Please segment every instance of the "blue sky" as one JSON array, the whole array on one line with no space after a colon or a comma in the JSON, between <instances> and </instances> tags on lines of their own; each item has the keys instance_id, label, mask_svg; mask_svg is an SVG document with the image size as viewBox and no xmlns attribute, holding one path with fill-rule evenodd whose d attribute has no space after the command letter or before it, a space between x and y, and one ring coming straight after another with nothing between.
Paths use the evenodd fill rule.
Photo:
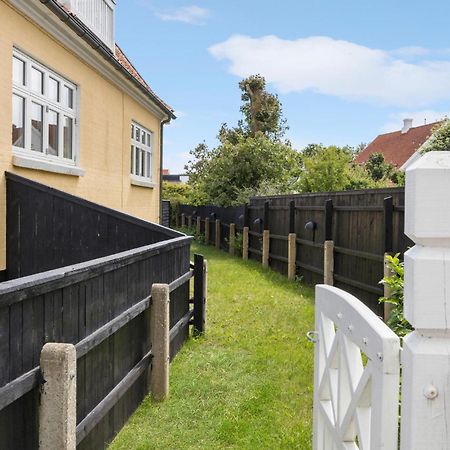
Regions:
<instances>
[{"instance_id":1,"label":"blue sky","mask_svg":"<svg viewBox=\"0 0 450 450\"><path fill-rule=\"evenodd\" d=\"M188 151L203 141L214 147L218 130L223 121L233 126L240 117L240 92L237 85L240 79L255 72L266 76L269 91L279 94L290 129L287 136L298 150L312 142L341 145L356 145L361 142L369 142L379 133L401 129L403 117L413 117L415 126L434 121L450 112L450 47L448 29L450 2L445 0L425 1L381 0L372 1L352 0L239 0L206 1L118 0L116 19L116 40L155 92L174 108L179 118L166 128L164 164L173 173L180 173L189 156Z\"/></svg>"}]
</instances>

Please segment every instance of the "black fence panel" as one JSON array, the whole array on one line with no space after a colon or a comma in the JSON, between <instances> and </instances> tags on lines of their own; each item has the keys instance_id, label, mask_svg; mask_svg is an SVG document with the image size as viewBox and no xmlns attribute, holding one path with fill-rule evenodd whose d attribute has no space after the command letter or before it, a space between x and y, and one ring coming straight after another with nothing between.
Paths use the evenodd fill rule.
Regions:
<instances>
[{"instance_id":1,"label":"black fence panel","mask_svg":"<svg viewBox=\"0 0 450 450\"><path fill-rule=\"evenodd\" d=\"M269 265L275 270L287 275L288 242L287 237L291 229L296 233L297 243L296 269L298 278L310 284L323 283L324 248L323 244L326 238L326 225L325 202L331 200L330 225L331 238L335 243L334 262L334 284L358 297L377 313L382 314L382 305L377 301L384 291L379 282L383 276L383 256L385 252L403 254L412 243L404 233L404 187L383 189L287 195L252 198L247 208L246 224L249 228L249 258L258 261L262 260L262 234L264 229L269 229L270 235ZM235 223L239 232L244 225L244 207L223 208L211 206L196 206L180 205L180 212L188 216L193 214L202 218L209 217L212 222L215 217L221 219L221 228L224 232L225 224ZM221 235L221 248L228 250L226 243ZM209 243L214 243L212 234ZM266 218L264 213L267 201ZM215 225L211 224L212 232Z\"/></svg>"},{"instance_id":2,"label":"black fence panel","mask_svg":"<svg viewBox=\"0 0 450 450\"><path fill-rule=\"evenodd\" d=\"M63 192L7 172L7 234L6 271L7 279L17 278L102 257L175 237L175 233L168 229Z\"/></svg>"}]
</instances>

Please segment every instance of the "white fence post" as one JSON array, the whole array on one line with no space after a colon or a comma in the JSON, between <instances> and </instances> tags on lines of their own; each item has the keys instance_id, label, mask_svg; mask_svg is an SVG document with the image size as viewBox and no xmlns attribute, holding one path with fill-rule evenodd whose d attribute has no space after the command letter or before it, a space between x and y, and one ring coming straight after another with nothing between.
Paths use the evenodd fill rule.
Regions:
<instances>
[{"instance_id":1,"label":"white fence post","mask_svg":"<svg viewBox=\"0 0 450 450\"><path fill-rule=\"evenodd\" d=\"M407 170L406 183L405 216L405 233L417 244L405 254L405 287L404 312L406 318L416 330L405 338L402 358L403 366L401 432L401 450L433 450L450 448L450 423L448 418L450 411L450 198L450 152L429 152Z\"/></svg>"}]
</instances>

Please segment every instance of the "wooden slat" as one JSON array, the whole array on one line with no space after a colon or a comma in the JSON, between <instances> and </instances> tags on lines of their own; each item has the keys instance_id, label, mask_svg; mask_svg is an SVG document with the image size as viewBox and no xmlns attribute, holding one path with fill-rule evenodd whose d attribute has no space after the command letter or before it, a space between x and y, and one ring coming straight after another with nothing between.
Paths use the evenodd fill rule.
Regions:
<instances>
[{"instance_id":1,"label":"wooden slat","mask_svg":"<svg viewBox=\"0 0 450 450\"><path fill-rule=\"evenodd\" d=\"M4 306L8 306L21 301L26 298L43 294L81 282L97 276L100 274L115 270L141 260L147 259L152 256L178 248L190 243L193 238L189 236L185 236L170 240L164 241L97 259L74 265L5 282L0 284L0 307Z\"/></svg>"},{"instance_id":2,"label":"wooden slat","mask_svg":"<svg viewBox=\"0 0 450 450\"><path fill-rule=\"evenodd\" d=\"M287 263L289 258L281 256L270 253L269 254L269 258L274 260Z\"/></svg>"},{"instance_id":3,"label":"wooden slat","mask_svg":"<svg viewBox=\"0 0 450 450\"><path fill-rule=\"evenodd\" d=\"M180 332L182 330L188 325L194 314L194 310L192 309L191 308L170 330L170 334L169 334L171 343L174 340Z\"/></svg>"},{"instance_id":4,"label":"wooden slat","mask_svg":"<svg viewBox=\"0 0 450 450\"><path fill-rule=\"evenodd\" d=\"M77 446L87 436L102 419L106 415L131 387L141 374L146 370L150 363L152 355L150 350L139 362L114 388L76 427L77 441Z\"/></svg>"},{"instance_id":5,"label":"wooden slat","mask_svg":"<svg viewBox=\"0 0 450 450\"><path fill-rule=\"evenodd\" d=\"M334 252L343 254L357 257L370 260L383 262L383 255L379 255L367 252L344 248L343 247L335 246L334 248Z\"/></svg>"},{"instance_id":6,"label":"wooden slat","mask_svg":"<svg viewBox=\"0 0 450 450\"><path fill-rule=\"evenodd\" d=\"M188 270L190 271L186 273L180 277L169 284L169 292L173 291L190 280L194 275L194 270Z\"/></svg>"},{"instance_id":7,"label":"wooden slat","mask_svg":"<svg viewBox=\"0 0 450 450\"><path fill-rule=\"evenodd\" d=\"M0 388L0 411L18 399L22 397L33 389L38 385L40 372L39 366L35 368L15 379L6 385Z\"/></svg>"},{"instance_id":8,"label":"wooden slat","mask_svg":"<svg viewBox=\"0 0 450 450\"><path fill-rule=\"evenodd\" d=\"M312 247L321 248L323 248L323 244L311 241L305 239L297 238L296 240L297 244L304 245Z\"/></svg>"},{"instance_id":9,"label":"wooden slat","mask_svg":"<svg viewBox=\"0 0 450 450\"><path fill-rule=\"evenodd\" d=\"M288 239L288 237L287 236L272 234L271 232L270 237L270 239L274 239L278 240L287 241Z\"/></svg>"},{"instance_id":10,"label":"wooden slat","mask_svg":"<svg viewBox=\"0 0 450 450\"><path fill-rule=\"evenodd\" d=\"M334 273L334 278L335 280L349 285L355 287L364 291L370 292L379 295L383 295L383 289L378 287L372 286L365 283L359 282L346 277L342 276L338 274Z\"/></svg>"}]
</instances>

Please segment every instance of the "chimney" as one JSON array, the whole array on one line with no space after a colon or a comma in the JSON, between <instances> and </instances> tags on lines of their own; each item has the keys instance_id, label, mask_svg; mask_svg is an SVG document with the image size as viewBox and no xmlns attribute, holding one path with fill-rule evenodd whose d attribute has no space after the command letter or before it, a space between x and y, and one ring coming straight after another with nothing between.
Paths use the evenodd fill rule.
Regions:
<instances>
[{"instance_id":1,"label":"chimney","mask_svg":"<svg viewBox=\"0 0 450 450\"><path fill-rule=\"evenodd\" d=\"M402 130L401 128L401 133L404 134L408 132L412 127L413 118L406 118L404 119L403 120L404 124Z\"/></svg>"}]
</instances>

